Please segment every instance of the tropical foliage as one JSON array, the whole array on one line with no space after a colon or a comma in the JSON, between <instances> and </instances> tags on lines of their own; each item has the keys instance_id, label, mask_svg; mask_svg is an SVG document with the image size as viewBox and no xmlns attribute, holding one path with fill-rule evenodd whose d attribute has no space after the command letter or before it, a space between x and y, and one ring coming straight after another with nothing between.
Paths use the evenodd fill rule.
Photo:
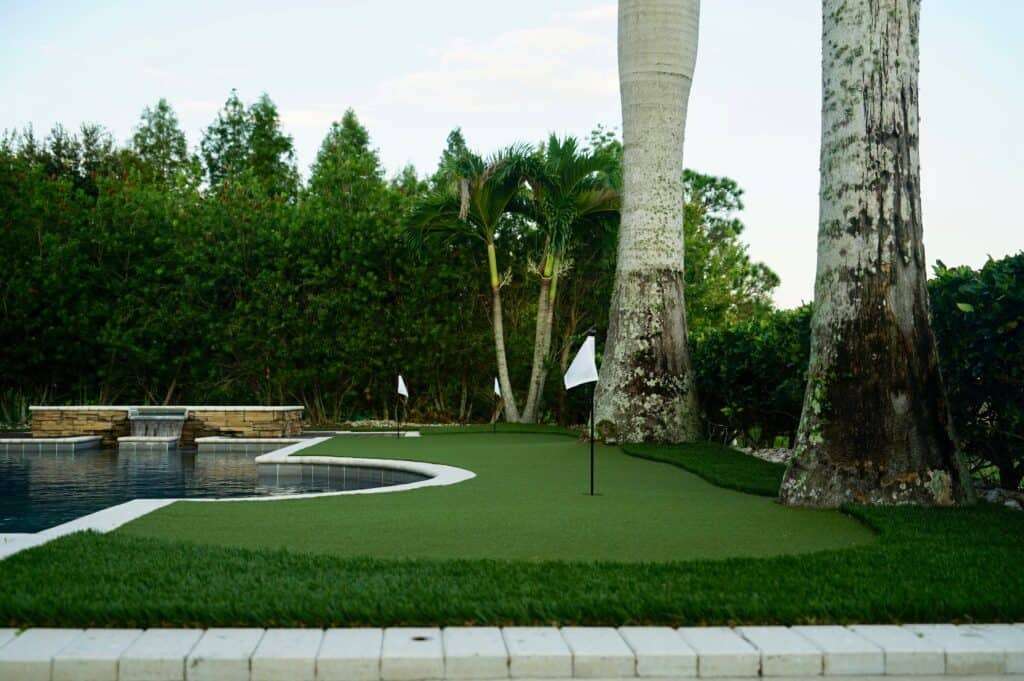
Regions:
<instances>
[{"instance_id":1,"label":"tropical foliage","mask_svg":"<svg viewBox=\"0 0 1024 681\"><path fill-rule=\"evenodd\" d=\"M940 262L935 269L936 276L929 285L934 330L939 345L942 370L957 431L968 459L977 470L992 467L1002 487L1016 490L1024 477L1024 252L998 260L989 260L979 271L964 267L948 268Z\"/></svg>"},{"instance_id":2,"label":"tropical foliage","mask_svg":"<svg viewBox=\"0 0 1024 681\"><path fill-rule=\"evenodd\" d=\"M622 147L614 134L600 127L584 142L558 136L485 156L472 152L460 130L451 133L435 170L425 176L408 167L389 179L365 129L351 110L331 126L303 182L273 102L265 96L247 105L233 92L195 150L190 148L170 105L162 100L145 110L128 144L120 147L103 128L90 124L73 133L58 125L42 139L30 129L0 137L0 377L0 421L23 425L29 402L302 403L316 423L385 416L394 408L393 375L401 370L411 387L410 416L425 421L488 421L495 415L494 284L497 279L508 379L502 394L514 396L525 420L579 423L588 405L546 376L563 372L587 329L605 334L615 264ZM779 277L750 257L742 241L742 191L733 180L685 171L686 300L699 390L714 437L763 444L792 436L799 414L807 362L809 309L774 311L770 299ZM931 284L934 323L957 429L979 469L987 467L1011 487L1023 474L1022 254L973 269L939 267Z\"/></svg>"}]
</instances>

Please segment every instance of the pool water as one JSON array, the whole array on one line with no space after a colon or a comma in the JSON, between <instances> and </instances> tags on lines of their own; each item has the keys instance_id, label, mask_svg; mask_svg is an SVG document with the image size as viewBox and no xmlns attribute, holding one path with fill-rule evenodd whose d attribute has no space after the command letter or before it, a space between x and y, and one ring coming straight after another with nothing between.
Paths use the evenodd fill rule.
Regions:
<instances>
[{"instance_id":1,"label":"pool water","mask_svg":"<svg viewBox=\"0 0 1024 681\"><path fill-rule=\"evenodd\" d=\"M337 465L283 464L256 465L254 453L180 450L165 452L119 452L115 450L94 450L80 453L42 453L0 452L0 533L37 532L99 510L137 498L226 498L353 490L404 484L424 480L427 476L391 469Z\"/></svg>"}]
</instances>

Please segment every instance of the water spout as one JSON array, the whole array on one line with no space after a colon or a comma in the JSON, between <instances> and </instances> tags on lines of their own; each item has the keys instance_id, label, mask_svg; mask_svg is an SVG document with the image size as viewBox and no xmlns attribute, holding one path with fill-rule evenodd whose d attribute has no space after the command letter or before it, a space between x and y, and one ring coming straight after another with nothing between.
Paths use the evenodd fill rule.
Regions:
<instances>
[{"instance_id":1,"label":"water spout","mask_svg":"<svg viewBox=\"0 0 1024 681\"><path fill-rule=\"evenodd\" d=\"M187 409L176 407L140 407L129 410L129 420L131 428L131 435L137 437L167 437L172 436L180 438L184 423L188 415Z\"/></svg>"}]
</instances>

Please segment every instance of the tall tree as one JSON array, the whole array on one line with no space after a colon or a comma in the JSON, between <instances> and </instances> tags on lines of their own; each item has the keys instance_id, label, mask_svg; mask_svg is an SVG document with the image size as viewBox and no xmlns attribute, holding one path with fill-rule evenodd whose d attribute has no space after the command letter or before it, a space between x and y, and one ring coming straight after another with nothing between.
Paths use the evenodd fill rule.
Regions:
<instances>
[{"instance_id":1,"label":"tall tree","mask_svg":"<svg viewBox=\"0 0 1024 681\"><path fill-rule=\"evenodd\" d=\"M155 178L161 182L168 183L179 173L191 167L192 163L185 135L181 129L175 112L166 100L161 98L154 107L146 107L142 113L141 120L132 137L131 147Z\"/></svg>"},{"instance_id":2,"label":"tall tree","mask_svg":"<svg viewBox=\"0 0 1024 681\"><path fill-rule=\"evenodd\" d=\"M726 177L717 177L686 170L683 177L686 202L684 209L684 233L686 266L685 281L688 325L692 336L699 336L706 330L768 314L772 307L771 291L779 285L779 278L766 264L751 260L747 246L739 239L746 227L735 214L743 209L742 190L734 180Z\"/></svg>"},{"instance_id":3,"label":"tall tree","mask_svg":"<svg viewBox=\"0 0 1024 681\"><path fill-rule=\"evenodd\" d=\"M218 112L216 120L207 129L201 142L201 152L210 186L216 188L226 179L242 172L247 165L252 124L250 117L236 90L232 90L222 110Z\"/></svg>"},{"instance_id":4,"label":"tall tree","mask_svg":"<svg viewBox=\"0 0 1024 681\"><path fill-rule=\"evenodd\" d=\"M282 197L291 197L297 192L299 182L292 138L282 131L279 114L276 106L267 94L263 94L250 108L248 114L251 121L251 128L248 143L248 165L254 175L270 195Z\"/></svg>"},{"instance_id":5,"label":"tall tree","mask_svg":"<svg viewBox=\"0 0 1024 681\"><path fill-rule=\"evenodd\" d=\"M684 260L682 198L683 147L687 105L696 58L700 0L620 0L618 7L619 43L619 74L623 119L623 202L614 293L610 309L609 329L597 392L596 423L603 437L626 441L683 441L699 439L703 431L688 347L684 294Z\"/></svg>"},{"instance_id":6,"label":"tall tree","mask_svg":"<svg viewBox=\"0 0 1024 681\"><path fill-rule=\"evenodd\" d=\"M817 270L809 373L795 456L782 484L781 500L792 505L835 506L843 503L951 505L971 499L970 483L955 444L930 321L922 231L918 142L919 0L823 0L823 86L820 207Z\"/></svg>"},{"instance_id":7,"label":"tall tree","mask_svg":"<svg viewBox=\"0 0 1024 681\"><path fill-rule=\"evenodd\" d=\"M308 190L300 204L303 236L294 240L298 251L291 257L298 266L304 299L300 306L310 318L305 323L321 331L306 340L314 340L296 356L296 363L309 367L308 392L318 397L311 401L321 405L321 396L343 392L346 387L360 392L385 414L392 395L391 382L382 378L395 372L393 335L396 324L391 317L396 295L392 270L395 259L392 248L397 240L401 209L397 195L385 180L379 157L371 145L369 133L352 110L346 111L340 122L332 123L311 169ZM304 363L304 356L318 357L319 362ZM339 320L345 320L339 333Z\"/></svg>"},{"instance_id":8,"label":"tall tree","mask_svg":"<svg viewBox=\"0 0 1024 681\"><path fill-rule=\"evenodd\" d=\"M244 174L259 186L266 195L286 199L294 197L298 189L299 180L296 168L292 138L281 130L279 113L273 102L265 93L247 109L233 89L231 94L213 124L206 131L200 146L210 185L215 190L226 180L239 178Z\"/></svg>"},{"instance_id":9,"label":"tall tree","mask_svg":"<svg viewBox=\"0 0 1024 681\"><path fill-rule=\"evenodd\" d=\"M382 192L386 189L379 157L370 145L369 133L359 120L353 110L349 109L344 114L341 121L333 123L321 146L315 163L311 169L309 188L312 193L322 197L330 197L332 201L351 208L351 202L362 200L368 186L374 188L374 193Z\"/></svg>"},{"instance_id":10,"label":"tall tree","mask_svg":"<svg viewBox=\"0 0 1024 681\"><path fill-rule=\"evenodd\" d=\"M585 232L602 227L601 222L617 215L620 207L619 192L609 184L608 174L614 166L613 160L607 155L594 150L582 150L574 137L561 139L552 134L527 165L525 175L531 190L530 215L536 222L543 235L543 245L537 269L540 281L537 306L533 360L527 398L521 417L521 422L532 423L536 421L541 406L547 374L550 368L553 318L557 300L559 278L569 267L578 245L585 240Z\"/></svg>"},{"instance_id":11,"label":"tall tree","mask_svg":"<svg viewBox=\"0 0 1024 681\"><path fill-rule=\"evenodd\" d=\"M517 205L523 183L522 159L531 153L528 147L511 147L486 160L470 152L454 157L448 167L440 170L439 177L448 179L419 200L413 209L410 221L416 235L425 236L438 236L443 239L475 242L485 247L492 301L492 326L498 377L503 397L506 420L514 422L520 421L519 410L512 387L507 359L501 291L503 282L497 261L496 238L507 215L512 212L523 212L523 208Z\"/></svg>"}]
</instances>

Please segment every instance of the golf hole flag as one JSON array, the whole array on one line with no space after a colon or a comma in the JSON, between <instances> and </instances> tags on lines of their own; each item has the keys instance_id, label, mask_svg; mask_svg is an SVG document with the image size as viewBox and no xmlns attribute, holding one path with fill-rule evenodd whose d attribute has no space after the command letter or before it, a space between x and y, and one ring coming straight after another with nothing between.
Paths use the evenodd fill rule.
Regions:
<instances>
[{"instance_id":1,"label":"golf hole flag","mask_svg":"<svg viewBox=\"0 0 1024 681\"><path fill-rule=\"evenodd\" d=\"M495 395L499 398L501 397L501 391L498 379L495 376L494 381L494 391Z\"/></svg>"},{"instance_id":2,"label":"golf hole flag","mask_svg":"<svg viewBox=\"0 0 1024 681\"><path fill-rule=\"evenodd\" d=\"M397 381L397 393L407 398L408 398L409 394L406 386L402 376L399 373Z\"/></svg>"},{"instance_id":3,"label":"golf hole flag","mask_svg":"<svg viewBox=\"0 0 1024 681\"><path fill-rule=\"evenodd\" d=\"M598 378L598 372L595 360L595 340L593 335L589 335L584 342L568 369L564 377L564 383L567 390L583 384L597 382Z\"/></svg>"}]
</instances>

